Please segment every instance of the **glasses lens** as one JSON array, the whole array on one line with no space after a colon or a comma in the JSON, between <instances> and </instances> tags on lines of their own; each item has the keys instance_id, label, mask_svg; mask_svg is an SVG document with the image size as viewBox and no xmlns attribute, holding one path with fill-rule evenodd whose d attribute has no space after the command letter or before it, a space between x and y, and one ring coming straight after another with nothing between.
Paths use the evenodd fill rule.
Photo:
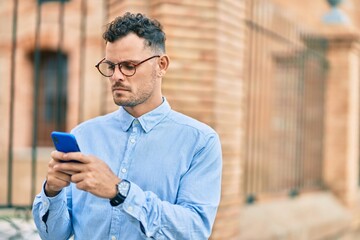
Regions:
<instances>
[{"instance_id":1,"label":"glasses lens","mask_svg":"<svg viewBox=\"0 0 360 240\"><path fill-rule=\"evenodd\" d=\"M105 76L109 77L113 75L114 71L114 68L115 66L111 64L105 62L101 62L103 63L100 63L98 68L101 73Z\"/></svg>"},{"instance_id":2,"label":"glasses lens","mask_svg":"<svg viewBox=\"0 0 360 240\"><path fill-rule=\"evenodd\" d=\"M129 62L124 62L120 64L121 71L122 73L127 76L131 76L135 74L136 68L136 67L133 63Z\"/></svg>"}]
</instances>

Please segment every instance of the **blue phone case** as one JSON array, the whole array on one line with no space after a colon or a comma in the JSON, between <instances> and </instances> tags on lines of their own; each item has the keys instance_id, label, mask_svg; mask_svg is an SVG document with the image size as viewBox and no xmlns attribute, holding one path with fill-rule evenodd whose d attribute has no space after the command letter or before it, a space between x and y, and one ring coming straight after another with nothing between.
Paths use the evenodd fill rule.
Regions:
<instances>
[{"instance_id":1,"label":"blue phone case","mask_svg":"<svg viewBox=\"0 0 360 240\"><path fill-rule=\"evenodd\" d=\"M57 151L68 153L66 152L80 152L80 148L78 146L75 136L72 134L64 132L59 132L55 131L51 133L51 137L55 147Z\"/></svg>"}]
</instances>

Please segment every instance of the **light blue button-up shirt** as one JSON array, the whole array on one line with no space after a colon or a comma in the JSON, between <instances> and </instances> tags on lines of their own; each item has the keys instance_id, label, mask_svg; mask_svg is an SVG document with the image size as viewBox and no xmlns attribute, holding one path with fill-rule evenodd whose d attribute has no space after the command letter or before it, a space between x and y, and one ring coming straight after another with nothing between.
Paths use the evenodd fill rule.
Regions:
<instances>
[{"instance_id":1,"label":"light blue button-up shirt","mask_svg":"<svg viewBox=\"0 0 360 240\"><path fill-rule=\"evenodd\" d=\"M33 216L41 237L45 239L66 239L73 235L76 239L85 240L94 239L98 240L111 239L135 240L140 239L173 239L177 240L188 239L200 240L209 238L220 200L221 184L222 156L219 138L215 131L208 126L200 122L172 110L165 98L163 103L152 111L136 119L128 113L121 107L115 112L86 121L75 128L72 132L76 137L82 153L94 155L106 162L113 172L117 174L119 178L128 180L131 184L130 191L124 203L114 207L110 205L109 200L97 197L87 192L77 189L75 185L71 184L56 196L51 198L47 197L43 191L35 198L33 206Z\"/></svg>"}]
</instances>

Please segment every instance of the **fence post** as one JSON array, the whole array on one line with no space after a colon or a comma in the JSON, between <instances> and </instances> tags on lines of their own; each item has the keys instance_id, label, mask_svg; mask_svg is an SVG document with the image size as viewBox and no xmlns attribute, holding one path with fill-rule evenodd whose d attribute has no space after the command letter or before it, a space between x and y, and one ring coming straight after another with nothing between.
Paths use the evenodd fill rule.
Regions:
<instances>
[{"instance_id":1,"label":"fence post","mask_svg":"<svg viewBox=\"0 0 360 240\"><path fill-rule=\"evenodd\" d=\"M328 41L328 47L327 58L329 63L329 67L325 97L325 124L324 155L323 175L325 184L347 207L353 207L356 201L359 182L359 110L360 106L359 102L360 78L359 66L360 68L359 45L360 35L341 26L327 26L325 36Z\"/></svg>"}]
</instances>

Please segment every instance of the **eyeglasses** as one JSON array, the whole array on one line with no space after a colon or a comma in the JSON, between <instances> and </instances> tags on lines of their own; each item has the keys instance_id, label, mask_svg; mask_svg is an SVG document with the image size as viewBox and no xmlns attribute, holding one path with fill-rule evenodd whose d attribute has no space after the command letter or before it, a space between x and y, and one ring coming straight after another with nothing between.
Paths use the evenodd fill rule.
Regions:
<instances>
[{"instance_id":1,"label":"eyeglasses","mask_svg":"<svg viewBox=\"0 0 360 240\"><path fill-rule=\"evenodd\" d=\"M115 71L115 67L118 66L119 69L122 74L128 77L129 77L133 76L136 72L136 68L141 64L147 61L156 57L160 57L159 55L155 55L155 56L150 57L138 63L134 63L130 61L125 61L114 64L115 63L105 61L104 62L105 58L95 65L95 66L102 75L106 77L112 77Z\"/></svg>"}]
</instances>

